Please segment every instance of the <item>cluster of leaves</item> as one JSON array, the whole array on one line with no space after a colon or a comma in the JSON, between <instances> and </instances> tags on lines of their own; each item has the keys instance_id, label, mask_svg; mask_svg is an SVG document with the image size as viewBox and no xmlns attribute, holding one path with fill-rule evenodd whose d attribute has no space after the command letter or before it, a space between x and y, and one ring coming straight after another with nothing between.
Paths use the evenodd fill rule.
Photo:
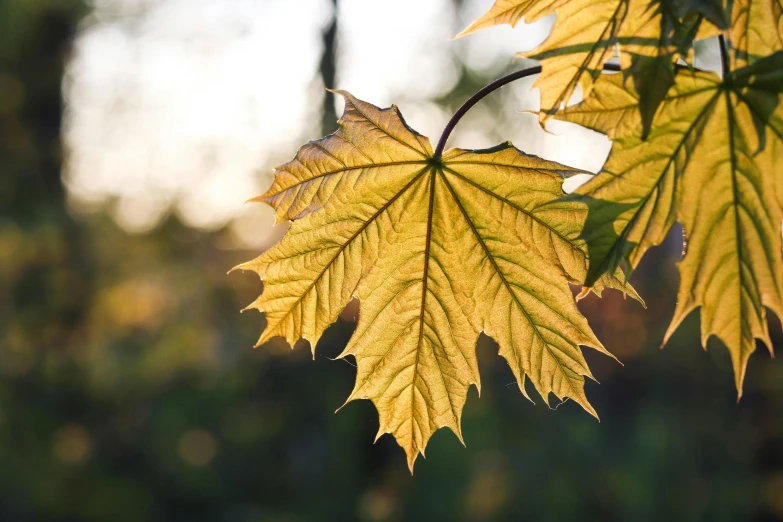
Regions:
<instances>
[{"instance_id":1,"label":"cluster of leaves","mask_svg":"<svg viewBox=\"0 0 783 522\"><path fill-rule=\"evenodd\" d=\"M626 279L649 247L660 244L676 220L682 224L688 239L677 307L667 338L690 312L701 306L702 344L714 334L729 348L740 394L746 364L758 338L771 350L765 308L783 318L783 176L777 163L783 158L783 4L778 0L637 0L497 0L493 8L460 35L501 23L531 22L554 13L558 17L549 39L526 56L540 61L541 123L556 117L606 134L615 144L602 171L570 196L562 192L562 179L581 171L523 153L509 143L481 151L453 149L441 155L433 151L429 140L409 128L396 107L380 109L343 92L346 108L336 133L302 147L294 160L276 170L273 187L257 199L274 207L277 220L293 222L284 240L258 258L237 268L255 270L264 282L264 293L250 306L266 313L267 327L258 344L278 335L292 344L306 338L312 346L354 297L361 301L358 327L341 357L353 355L359 372L350 399L371 399L380 413L380 434L391 433L406 451L410 468L434 431L448 426L460 437L460 417L470 385L480 386L474 344L482 331L496 340L523 393L528 380L542 397L570 398L595 415L584 394L584 379L591 376L579 345L607 353L577 309L569 282L599 295L605 287L619 289L640 300ZM692 68L693 41L720 35L724 69L722 76ZM601 74L605 64L619 54L621 74ZM583 102L565 107L580 86Z\"/></svg>"}]
</instances>

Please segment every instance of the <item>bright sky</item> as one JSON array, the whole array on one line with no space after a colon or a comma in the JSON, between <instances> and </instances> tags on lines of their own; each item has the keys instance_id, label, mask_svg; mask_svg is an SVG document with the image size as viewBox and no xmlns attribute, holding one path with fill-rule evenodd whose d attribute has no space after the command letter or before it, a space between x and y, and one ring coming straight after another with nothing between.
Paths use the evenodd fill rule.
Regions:
<instances>
[{"instance_id":1,"label":"bright sky","mask_svg":"<svg viewBox=\"0 0 783 522\"><path fill-rule=\"evenodd\" d=\"M64 177L72 206L79 212L107 208L121 226L132 232L143 232L155 226L170 211L192 226L210 230L230 223L237 246L263 247L273 240L271 210L259 204L243 204L271 184L272 168L292 158L300 144L317 137L323 88L318 75L322 31L332 16L329 0L95 0L95 13L83 24L63 86L67 104L65 141L68 152ZM397 102L410 125L435 141L450 115L428 100L448 93L457 82L459 61L480 74L500 73L518 51L532 48L546 36L552 20L529 26L493 28L454 42L451 37L492 5L492 0L465 0L462 12L456 12L451 0L341 0L337 86L381 107ZM610 145L603 137L566 124L550 124L551 135L539 130L534 116L517 111L538 108L538 93L530 90L531 81L519 81L501 91L503 112L498 120L480 103L458 127L450 144L473 148L490 146L508 138L528 152L590 170L599 169Z\"/></svg>"}]
</instances>

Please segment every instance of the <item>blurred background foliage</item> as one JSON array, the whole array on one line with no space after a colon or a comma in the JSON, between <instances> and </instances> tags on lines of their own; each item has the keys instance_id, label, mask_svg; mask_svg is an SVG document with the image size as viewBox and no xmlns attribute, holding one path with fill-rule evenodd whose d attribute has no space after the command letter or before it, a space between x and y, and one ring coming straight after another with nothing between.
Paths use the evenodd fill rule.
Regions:
<instances>
[{"instance_id":1,"label":"blurred background foliage","mask_svg":"<svg viewBox=\"0 0 783 522\"><path fill-rule=\"evenodd\" d=\"M352 387L355 369L344 361L332 361L352 333L351 313L328 330L313 361L306 345L292 351L281 341L250 349L264 323L260 315L238 313L262 288L252 274L225 274L229 268L257 254L262 247L232 240L229 221L202 228L169 211L142 232L131 230L105 206L86 212L73 202L60 175L71 152L63 146L64 112L63 87L75 40L96 7L69 0L0 0L0 521L123 521L494 520L783 521L783 366L761 351L751 361L743 400L736 405L728 355L717 342L706 353L699 348L697 317L692 317L663 351L658 348L674 307L681 233L649 254L633 279L648 304L647 311L616 293L579 302L598 335L625 365L588 353L600 385L588 384L588 394L602 418L599 424L574 404L564 404L555 411L525 401L491 339L481 337L478 348L484 385L480 401L473 389L463 416L465 449L450 432L438 432L411 478L401 451L388 435L373 444L378 418L370 403L353 403L334 415ZM341 12L317 25L319 58L310 65L317 85L304 138L311 139L331 130L336 110L319 86L334 84ZM535 123L513 112L518 107L500 95L486 101L483 119L464 122L464 139L498 141L491 132L511 127L522 136L533 135ZM446 114L475 89L513 64L476 72L457 56L456 76L446 92L432 94L429 103ZM255 215L250 220L265 238L271 223ZM293 141L268 161L292 155L298 142ZM778 322L772 325L776 347L783 346ZM270 178L266 172L255 176L261 188ZM155 2L138 2L132 7L143 10ZM262 11L275 1L257 3ZM378 1L380 13L391 4ZM473 12L489 7L485 0Z\"/></svg>"}]
</instances>

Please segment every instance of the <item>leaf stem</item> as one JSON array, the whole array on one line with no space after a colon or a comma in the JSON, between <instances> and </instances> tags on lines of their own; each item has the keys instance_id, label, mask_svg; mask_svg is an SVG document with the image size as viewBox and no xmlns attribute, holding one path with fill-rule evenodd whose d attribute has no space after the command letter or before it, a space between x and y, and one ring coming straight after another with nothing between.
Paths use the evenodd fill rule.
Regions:
<instances>
[{"instance_id":1,"label":"leaf stem","mask_svg":"<svg viewBox=\"0 0 783 522\"><path fill-rule=\"evenodd\" d=\"M463 103L448 122L439 140L434 153L433 159L438 160L440 159L445 148L446 143L452 131L463 116L479 101L492 92L507 84L519 79L538 74L542 71L542 67L539 65L516 71L495 80L478 91ZM610 64L608 63L603 65L603 70L608 71L621 71L619 64Z\"/></svg>"},{"instance_id":2,"label":"leaf stem","mask_svg":"<svg viewBox=\"0 0 783 522\"><path fill-rule=\"evenodd\" d=\"M720 52L722 71L722 75L724 80L728 78L731 72L730 67L730 63L728 55L728 46L727 41L723 33L718 36Z\"/></svg>"}]
</instances>

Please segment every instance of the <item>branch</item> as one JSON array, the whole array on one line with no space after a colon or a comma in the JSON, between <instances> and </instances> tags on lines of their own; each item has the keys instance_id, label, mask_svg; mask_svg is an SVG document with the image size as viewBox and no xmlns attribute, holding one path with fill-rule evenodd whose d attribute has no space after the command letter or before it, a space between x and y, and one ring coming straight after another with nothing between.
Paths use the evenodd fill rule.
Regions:
<instances>
[{"instance_id":1,"label":"branch","mask_svg":"<svg viewBox=\"0 0 783 522\"><path fill-rule=\"evenodd\" d=\"M519 79L538 74L543 70L540 65L513 72L492 82L475 93L457 110L447 124L439 140L434 153L434 159L439 159L442 155L447 141L451 133L461 118L479 101L492 92L507 84ZM603 66L603 71L613 71L617 72L621 71L619 64L610 64L608 63Z\"/></svg>"}]
</instances>

